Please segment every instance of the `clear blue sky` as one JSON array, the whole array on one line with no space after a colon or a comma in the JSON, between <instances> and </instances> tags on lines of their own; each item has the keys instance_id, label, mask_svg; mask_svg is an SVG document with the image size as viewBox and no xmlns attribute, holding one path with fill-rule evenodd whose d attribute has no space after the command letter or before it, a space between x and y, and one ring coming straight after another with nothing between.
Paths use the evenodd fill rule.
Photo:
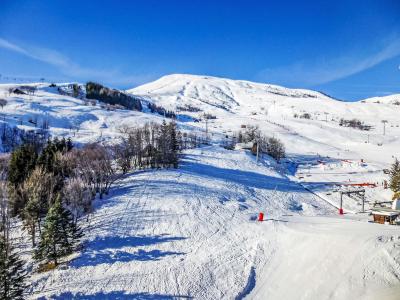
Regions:
<instances>
[{"instance_id":1,"label":"clear blue sky","mask_svg":"<svg viewBox=\"0 0 400 300\"><path fill-rule=\"evenodd\" d=\"M400 92L400 1L370 0L356 1L195 1L151 1L108 1L0 0L0 74L4 76L14 76L76 81L94 80L119 88L129 88L171 73L203 74L321 90L338 98L349 100Z\"/></svg>"}]
</instances>

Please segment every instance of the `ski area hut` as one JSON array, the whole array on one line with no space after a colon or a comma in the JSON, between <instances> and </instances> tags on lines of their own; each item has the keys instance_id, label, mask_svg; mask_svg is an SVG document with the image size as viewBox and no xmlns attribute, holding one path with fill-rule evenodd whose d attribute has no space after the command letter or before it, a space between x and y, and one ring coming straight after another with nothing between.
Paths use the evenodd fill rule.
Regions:
<instances>
[{"instance_id":1,"label":"ski area hut","mask_svg":"<svg viewBox=\"0 0 400 300\"><path fill-rule=\"evenodd\" d=\"M397 217L400 215L400 212L390 211L373 211L372 213L374 222L376 223L383 224L388 224L395 225Z\"/></svg>"},{"instance_id":2,"label":"ski area hut","mask_svg":"<svg viewBox=\"0 0 400 300\"><path fill-rule=\"evenodd\" d=\"M397 224L396 219L399 217L400 213L400 199L395 199L392 204L392 207L390 208L380 210L380 209L372 211L373 219L375 223L385 224L385 223L393 225Z\"/></svg>"}]
</instances>

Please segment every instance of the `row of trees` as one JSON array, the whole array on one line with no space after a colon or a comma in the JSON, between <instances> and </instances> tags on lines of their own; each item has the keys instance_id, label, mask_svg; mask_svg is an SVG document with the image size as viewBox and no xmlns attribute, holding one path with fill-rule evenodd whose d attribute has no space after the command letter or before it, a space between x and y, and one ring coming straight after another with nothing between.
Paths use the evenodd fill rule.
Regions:
<instances>
[{"instance_id":1,"label":"row of trees","mask_svg":"<svg viewBox=\"0 0 400 300\"><path fill-rule=\"evenodd\" d=\"M33 96L37 90L37 87L35 86L21 86L17 87L10 87L8 90L9 97L12 94L23 95L25 94Z\"/></svg>"},{"instance_id":2,"label":"row of trees","mask_svg":"<svg viewBox=\"0 0 400 300\"><path fill-rule=\"evenodd\" d=\"M169 118L176 119L176 115L175 112L168 110L160 106L157 106L157 105L150 102L147 105L151 113L158 113L158 114L163 116L167 118Z\"/></svg>"},{"instance_id":3,"label":"row of trees","mask_svg":"<svg viewBox=\"0 0 400 300\"><path fill-rule=\"evenodd\" d=\"M116 160L121 169L124 173L131 169L151 168L178 167L178 153L187 142L183 143L183 137L181 133L177 131L175 122L167 124L164 119L163 124L150 123L141 128L121 128L122 135L121 139L121 143L115 146Z\"/></svg>"},{"instance_id":4,"label":"row of trees","mask_svg":"<svg viewBox=\"0 0 400 300\"><path fill-rule=\"evenodd\" d=\"M121 92L117 90L111 89L94 82L87 82L86 85L86 99L95 99L113 105L120 105L128 109L140 111L142 110L142 107L140 99L134 97Z\"/></svg>"},{"instance_id":5,"label":"row of trees","mask_svg":"<svg viewBox=\"0 0 400 300\"><path fill-rule=\"evenodd\" d=\"M366 131L368 131L372 129L372 126L364 124L365 123L357 119L346 120L346 119L341 118L339 122L340 127L341 126L354 128Z\"/></svg>"},{"instance_id":6,"label":"row of trees","mask_svg":"<svg viewBox=\"0 0 400 300\"><path fill-rule=\"evenodd\" d=\"M2 152L11 152L22 144L30 143L31 144L39 144L43 145L49 137L48 132L46 128L35 130L27 130L21 129L16 126L11 126L4 122L0 124L0 136L1 142Z\"/></svg>"}]
</instances>

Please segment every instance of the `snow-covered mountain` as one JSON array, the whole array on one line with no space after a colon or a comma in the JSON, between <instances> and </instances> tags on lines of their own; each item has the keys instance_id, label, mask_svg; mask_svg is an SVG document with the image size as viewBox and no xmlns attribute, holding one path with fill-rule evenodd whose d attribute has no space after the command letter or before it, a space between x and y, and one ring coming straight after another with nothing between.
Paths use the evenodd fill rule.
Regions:
<instances>
[{"instance_id":1,"label":"snow-covered mountain","mask_svg":"<svg viewBox=\"0 0 400 300\"><path fill-rule=\"evenodd\" d=\"M398 136L400 136L399 119L400 105L396 105L400 95L377 97L356 102L346 102L336 100L318 92L299 89L290 89L278 86L204 76L186 75L177 74L162 77L158 80L127 91L145 97L158 104L196 118L201 118L202 114L209 113L217 117L212 126L215 133L232 133L239 130L241 125L256 124L266 132L277 135L285 141L289 152L295 152L308 153L312 152L332 156L340 149L348 151L347 156L363 157L367 159L378 160L382 163L390 163L400 147ZM347 127L340 126L340 119L357 119L373 128L369 131L352 130ZM383 127L382 120L387 120L385 137L383 135ZM189 107L195 107L201 111L195 112L185 111ZM310 119L300 118L308 113ZM384 152L376 157L376 151ZM388 150L383 151L380 145Z\"/></svg>"},{"instance_id":2,"label":"snow-covered mountain","mask_svg":"<svg viewBox=\"0 0 400 300\"><path fill-rule=\"evenodd\" d=\"M278 86L251 82L206 76L175 74L162 77L155 81L127 91L129 92L149 97L160 104L168 105L171 109L181 105L190 104L196 105L210 109L212 107L230 111L245 109L254 105L256 100L260 104L265 103L269 100L283 97L287 97L295 99L331 99L320 93L314 91L299 89L290 89Z\"/></svg>"},{"instance_id":3,"label":"snow-covered mountain","mask_svg":"<svg viewBox=\"0 0 400 300\"><path fill-rule=\"evenodd\" d=\"M338 186L362 183L373 183L377 186L366 187L367 212L376 200L389 200L392 194L381 183L389 178L383 172L400 154L400 107L397 103L398 95L367 99L356 102L343 102L314 91L212 77L176 74L162 77L158 80L127 91L143 100L144 111L140 112L118 108L110 110L99 101L89 102L66 95L45 83L31 84L38 89L33 95L9 94L8 89L19 85L0 85L0 97L8 102L0 111L0 121L24 129L35 129L48 119L51 135L71 137L78 143L97 141L117 142L123 126L140 126L147 122L162 122L163 116L149 111L145 104L149 102L176 112L178 127L184 131L204 135L207 127L212 142L210 146L184 151L180 169L143 171L123 178L106 199L98 201L89 222L82 225L89 228L85 237L85 249L65 268L33 275L30 286L31 298L48 297L59 299L173 299L178 297L201 299L262 299L266 297L273 299L395 299L400 289L400 233L398 228L369 223L371 216L360 213L360 202L346 198L344 202L345 216L337 216L339 201ZM285 144L287 157L280 165L267 156L258 161L245 150L228 150L218 147L220 143L250 125L259 127L264 134L277 137ZM370 130L362 130L345 126L345 120L357 119ZM267 222L254 222L256 215L261 211L266 213ZM69 84L57 84L58 87L67 88ZM204 113L212 117L205 122Z\"/></svg>"}]
</instances>

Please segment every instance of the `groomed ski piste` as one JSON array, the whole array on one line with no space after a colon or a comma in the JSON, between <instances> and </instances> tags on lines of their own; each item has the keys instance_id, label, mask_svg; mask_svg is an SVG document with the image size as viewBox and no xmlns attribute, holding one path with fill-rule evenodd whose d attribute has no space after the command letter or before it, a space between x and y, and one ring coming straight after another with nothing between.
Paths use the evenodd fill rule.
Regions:
<instances>
[{"instance_id":1,"label":"groomed ski piste","mask_svg":"<svg viewBox=\"0 0 400 300\"><path fill-rule=\"evenodd\" d=\"M392 98L353 103L340 102L313 91L287 89L268 85L193 75L171 75L129 92L171 109L188 104L201 108L199 113L181 112L180 130L204 133L204 122L190 122L205 112L217 116L208 123L212 145L184 151L178 169L136 171L119 180L105 199L96 199L93 213L81 220L81 225L85 228L84 247L56 270L35 274L30 278L30 299L378 299L397 299L400 294L400 227L370 223L369 203L390 198L391 194L380 185L366 189L367 213L360 213L359 204L345 198L343 215L338 215L336 186L350 183L371 182L380 183L388 177L381 171L389 166L400 147L398 121L399 106L392 104ZM149 121L161 122L163 117L155 114L122 110L106 111L98 106L84 106L81 100L62 95L42 84L37 84L39 90L33 95L7 95L8 84L0 86L8 102L1 112L5 122L27 128L33 126L26 121L33 114L50 119L50 131L57 136L70 136L79 143L101 140L112 141L118 139L120 125L136 126ZM279 164L264 154L259 161L246 150L227 150L219 146L224 137L238 131L243 124L256 125L268 135L279 137L285 144L288 157ZM337 118L357 118L375 127L368 133L338 126ZM30 250L28 238L21 238L20 249L27 258ZM311 120L294 118L293 113L311 113ZM382 118L389 121L386 135L382 136ZM259 223L256 219L259 212L264 212L265 220Z\"/></svg>"}]
</instances>

